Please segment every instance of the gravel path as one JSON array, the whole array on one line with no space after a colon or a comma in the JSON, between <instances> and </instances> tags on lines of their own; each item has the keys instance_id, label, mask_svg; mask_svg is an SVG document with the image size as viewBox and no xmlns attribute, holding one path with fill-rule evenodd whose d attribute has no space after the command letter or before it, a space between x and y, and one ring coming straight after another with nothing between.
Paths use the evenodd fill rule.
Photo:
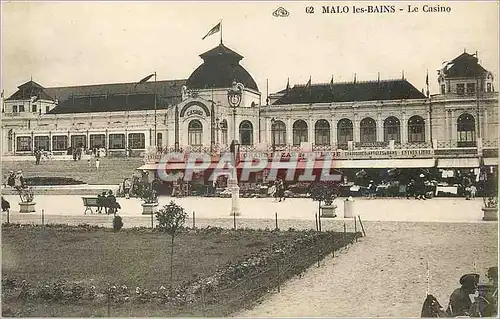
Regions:
<instances>
[{"instance_id":1,"label":"gravel path","mask_svg":"<svg viewBox=\"0 0 500 319\"><path fill-rule=\"evenodd\" d=\"M487 268L497 264L497 224L423 223L389 222L365 222L367 236L335 258L327 257L323 267L311 267L302 279L293 279L286 283L279 294L273 294L251 310L244 311L235 315L242 317L320 317L324 316L337 317L419 317L426 290L426 263L428 258L430 273L430 293L435 295L443 306L447 305L449 296L453 290L459 286L458 280L462 274L474 271L474 261L478 272L483 276Z\"/></svg>"}]
</instances>

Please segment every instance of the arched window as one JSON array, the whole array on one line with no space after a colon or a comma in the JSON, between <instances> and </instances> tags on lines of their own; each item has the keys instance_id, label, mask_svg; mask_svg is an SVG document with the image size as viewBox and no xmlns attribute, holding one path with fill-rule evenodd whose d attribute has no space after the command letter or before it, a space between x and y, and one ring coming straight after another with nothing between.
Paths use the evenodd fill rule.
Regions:
<instances>
[{"instance_id":1,"label":"arched window","mask_svg":"<svg viewBox=\"0 0 500 319\"><path fill-rule=\"evenodd\" d=\"M323 119L321 119L316 122L315 127L315 144L318 145L330 145L330 125L328 121Z\"/></svg>"},{"instance_id":2,"label":"arched window","mask_svg":"<svg viewBox=\"0 0 500 319\"><path fill-rule=\"evenodd\" d=\"M339 119L337 126L337 142L339 146L339 147L343 145L347 145L348 141L353 141L353 124L351 120L344 118L340 120Z\"/></svg>"},{"instance_id":3,"label":"arched window","mask_svg":"<svg viewBox=\"0 0 500 319\"><path fill-rule=\"evenodd\" d=\"M228 144L228 127L226 119L222 120L220 124L221 134L221 144L226 145Z\"/></svg>"},{"instance_id":4,"label":"arched window","mask_svg":"<svg viewBox=\"0 0 500 319\"><path fill-rule=\"evenodd\" d=\"M399 143L401 139L400 128L400 123L399 119L393 116L390 116L384 120L384 141L387 142L391 140L395 140L394 141Z\"/></svg>"},{"instance_id":5,"label":"arched window","mask_svg":"<svg viewBox=\"0 0 500 319\"><path fill-rule=\"evenodd\" d=\"M251 122L246 120L242 122L241 122L239 127L240 135L240 144L243 145L252 145L253 143L253 127Z\"/></svg>"},{"instance_id":6,"label":"arched window","mask_svg":"<svg viewBox=\"0 0 500 319\"><path fill-rule=\"evenodd\" d=\"M202 123L198 120L192 120L189 122L188 129L188 144L192 146L198 146L202 145L202 141L203 129Z\"/></svg>"},{"instance_id":7,"label":"arched window","mask_svg":"<svg viewBox=\"0 0 500 319\"><path fill-rule=\"evenodd\" d=\"M457 141L458 147L471 147L475 146L476 142L475 129L475 118L471 114L465 113L458 117L457 122Z\"/></svg>"},{"instance_id":8,"label":"arched window","mask_svg":"<svg viewBox=\"0 0 500 319\"><path fill-rule=\"evenodd\" d=\"M412 116L408 121L408 142L412 143L419 142L425 142L425 122L423 118L419 116Z\"/></svg>"},{"instance_id":9,"label":"arched window","mask_svg":"<svg viewBox=\"0 0 500 319\"><path fill-rule=\"evenodd\" d=\"M277 120L276 122L275 120L271 127L272 133L272 141L273 145L286 145L286 128L285 124L281 121Z\"/></svg>"},{"instance_id":10,"label":"arched window","mask_svg":"<svg viewBox=\"0 0 500 319\"><path fill-rule=\"evenodd\" d=\"M360 125L360 142L363 143L375 143L376 141L376 125L375 120L369 117L368 117L361 120Z\"/></svg>"},{"instance_id":11,"label":"arched window","mask_svg":"<svg viewBox=\"0 0 500 319\"><path fill-rule=\"evenodd\" d=\"M293 127L293 145L300 145L302 141L303 142L307 142L308 140L308 132L307 123L302 120L298 120L294 122Z\"/></svg>"}]
</instances>

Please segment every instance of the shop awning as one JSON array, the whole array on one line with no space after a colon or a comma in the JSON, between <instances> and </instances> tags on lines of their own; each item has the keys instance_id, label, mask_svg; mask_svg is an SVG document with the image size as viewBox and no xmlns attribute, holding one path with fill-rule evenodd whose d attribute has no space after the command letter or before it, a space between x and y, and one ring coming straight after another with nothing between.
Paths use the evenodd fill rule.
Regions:
<instances>
[{"instance_id":1,"label":"shop awning","mask_svg":"<svg viewBox=\"0 0 500 319\"><path fill-rule=\"evenodd\" d=\"M438 163L437 167L440 168L476 168L480 166L479 163L479 159L477 158L446 158L442 159L438 159Z\"/></svg>"},{"instance_id":2,"label":"shop awning","mask_svg":"<svg viewBox=\"0 0 500 319\"><path fill-rule=\"evenodd\" d=\"M386 169L395 168L427 168L435 166L435 159L377 159L375 160L333 160L328 164L321 160L314 161L313 163L308 163L307 161L277 162L268 162L266 168L267 169L271 168L284 169L295 168L301 170L308 168L312 164L312 169L322 169L326 167L331 169L352 168L388 168ZM242 169L246 164L242 162L238 165L238 169ZM251 167L251 163L246 163L247 166L245 167Z\"/></svg>"},{"instance_id":3,"label":"shop awning","mask_svg":"<svg viewBox=\"0 0 500 319\"><path fill-rule=\"evenodd\" d=\"M341 160L333 161L333 168L378 168L382 169L399 168L429 168L435 166L435 159L375 159L371 160Z\"/></svg>"},{"instance_id":4,"label":"shop awning","mask_svg":"<svg viewBox=\"0 0 500 319\"><path fill-rule=\"evenodd\" d=\"M489 166L498 166L498 158L483 158L483 161L484 165Z\"/></svg>"}]
</instances>

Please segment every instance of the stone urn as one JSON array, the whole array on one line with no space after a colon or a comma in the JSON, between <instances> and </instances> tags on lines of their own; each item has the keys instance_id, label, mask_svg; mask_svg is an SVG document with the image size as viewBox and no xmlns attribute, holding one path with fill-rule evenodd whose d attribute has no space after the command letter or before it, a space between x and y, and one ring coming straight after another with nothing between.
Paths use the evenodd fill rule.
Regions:
<instances>
[{"instance_id":1,"label":"stone urn","mask_svg":"<svg viewBox=\"0 0 500 319\"><path fill-rule=\"evenodd\" d=\"M32 202L21 202L19 203L20 207L20 213L30 213L35 212L35 202L31 201Z\"/></svg>"},{"instance_id":2,"label":"stone urn","mask_svg":"<svg viewBox=\"0 0 500 319\"><path fill-rule=\"evenodd\" d=\"M157 212L158 203L143 203L142 206L143 208L142 215L149 215L153 214Z\"/></svg>"},{"instance_id":3,"label":"stone urn","mask_svg":"<svg viewBox=\"0 0 500 319\"><path fill-rule=\"evenodd\" d=\"M484 207L482 208L483 214L483 221L497 221L498 219L498 208L496 207Z\"/></svg>"},{"instance_id":4,"label":"stone urn","mask_svg":"<svg viewBox=\"0 0 500 319\"><path fill-rule=\"evenodd\" d=\"M324 218L333 218L337 217L336 213L337 205L333 204L325 204L320 207L321 209L321 217Z\"/></svg>"}]
</instances>

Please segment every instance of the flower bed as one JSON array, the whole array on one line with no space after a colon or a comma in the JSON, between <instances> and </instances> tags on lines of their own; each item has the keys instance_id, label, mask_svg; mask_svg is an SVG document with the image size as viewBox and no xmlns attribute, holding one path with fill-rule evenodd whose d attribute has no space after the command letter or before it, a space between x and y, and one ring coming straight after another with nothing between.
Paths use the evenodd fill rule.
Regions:
<instances>
[{"instance_id":1,"label":"flower bed","mask_svg":"<svg viewBox=\"0 0 500 319\"><path fill-rule=\"evenodd\" d=\"M84 182L67 177L40 177L36 176L38 177L31 177L25 178L26 184L32 186L43 186L64 185L77 185L84 184Z\"/></svg>"},{"instance_id":2,"label":"flower bed","mask_svg":"<svg viewBox=\"0 0 500 319\"><path fill-rule=\"evenodd\" d=\"M214 257L225 262L209 266L205 272L195 272L189 279L169 285L162 276L141 285L133 284L133 280L127 278L89 281L87 277L100 277L95 274L98 270L88 269L84 277L79 279L62 276L59 280L47 280L54 277L49 274L32 275L28 272L24 277L12 275L9 267L4 267L2 282L2 298L4 302L4 315L67 316L75 316L104 315L109 304L111 315L147 316L153 313L160 316L210 315L215 316L227 315L257 300L270 291L274 290L279 283L301 273L324 256L345 245L342 233L289 230L285 232L243 229L237 231L213 227L201 229L182 228L179 241L188 241L188 245L211 242L219 247L215 253L202 247L198 250L201 255L198 262L210 262ZM113 234L111 229L104 229L97 226L83 225L72 227L65 225L49 225L44 227L32 225L8 225L3 228L4 237L9 244L14 239L19 239L18 233L27 237L44 238L42 234L63 238L66 244L84 236L86 240L91 240L98 236L106 236L122 235L135 247L132 242L137 238L164 235L146 228L132 228ZM348 244L358 235L347 233L345 240ZM189 270L191 260L185 260L185 268L177 271L185 272ZM216 254L226 250L232 256L226 257ZM236 243L242 242L230 249L223 248ZM144 312L143 304L148 304L148 311ZM134 273L126 272L127 276L134 277ZM126 260L133 264L135 259L131 258ZM27 303L33 307L22 307ZM94 313L88 313L89 309L93 309ZM100 247L95 247L95 254ZM65 254L62 249L58 254ZM29 308L32 313L25 313ZM80 309L87 309L85 313Z\"/></svg>"}]
</instances>

